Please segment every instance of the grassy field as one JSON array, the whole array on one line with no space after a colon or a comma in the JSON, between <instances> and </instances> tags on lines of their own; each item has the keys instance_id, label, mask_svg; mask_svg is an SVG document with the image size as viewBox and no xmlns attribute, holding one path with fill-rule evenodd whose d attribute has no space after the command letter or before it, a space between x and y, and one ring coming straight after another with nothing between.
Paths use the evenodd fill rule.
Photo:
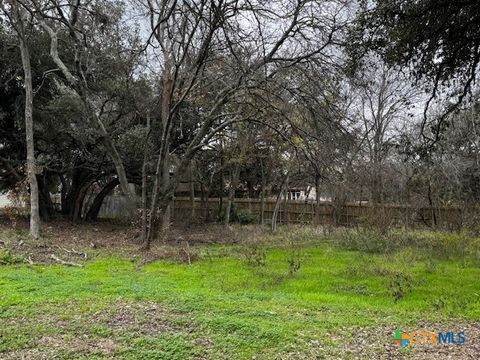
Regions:
<instances>
[{"instance_id":1,"label":"grassy field","mask_svg":"<svg viewBox=\"0 0 480 360\"><path fill-rule=\"evenodd\" d=\"M386 252L347 250L337 244L338 236L317 235L296 230L265 238L254 235L257 240L248 243L216 244L168 245L169 249L179 249L176 254L187 253L190 263L184 258L145 259L142 255L132 254L120 247L116 251L99 247L88 250L88 261L77 260L84 267L69 267L58 264L29 265L22 263L22 256L0 248L0 295L0 358L63 359L84 358L169 359L239 359L394 358L404 357L441 358L435 348L422 349L408 348L402 350L390 341L394 330L427 329L434 331L466 331L468 346L442 350L448 355L469 356L479 349L474 337L478 336L480 313L480 266L471 258L432 257L428 252L411 246ZM0 234L11 237L12 232L4 229ZM52 237L44 246L52 246Z\"/></svg>"}]
</instances>

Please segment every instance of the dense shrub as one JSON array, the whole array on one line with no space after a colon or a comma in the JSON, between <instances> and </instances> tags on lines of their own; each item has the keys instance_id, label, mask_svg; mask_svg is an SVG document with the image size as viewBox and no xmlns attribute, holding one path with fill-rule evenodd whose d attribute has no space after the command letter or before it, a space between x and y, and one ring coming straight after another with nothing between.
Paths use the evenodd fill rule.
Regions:
<instances>
[{"instance_id":1,"label":"dense shrub","mask_svg":"<svg viewBox=\"0 0 480 360\"><path fill-rule=\"evenodd\" d=\"M241 224L251 224L258 223L258 216L250 212L246 211L242 211L238 210L236 214L236 218L233 220Z\"/></svg>"},{"instance_id":2,"label":"dense shrub","mask_svg":"<svg viewBox=\"0 0 480 360\"><path fill-rule=\"evenodd\" d=\"M241 210L234 204L232 204L230 211L230 222L232 223L247 224L254 224L259 222L259 218L258 215L256 215L248 211ZM223 222L225 218L225 214L223 214L216 220L219 222Z\"/></svg>"}]
</instances>

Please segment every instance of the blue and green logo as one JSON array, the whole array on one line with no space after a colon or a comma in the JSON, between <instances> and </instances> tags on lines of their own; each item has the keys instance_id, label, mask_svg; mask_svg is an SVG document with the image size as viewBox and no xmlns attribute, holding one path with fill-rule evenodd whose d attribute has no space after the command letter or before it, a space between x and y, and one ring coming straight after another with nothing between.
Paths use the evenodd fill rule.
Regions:
<instances>
[{"instance_id":1,"label":"blue and green logo","mask_svg":"<svg viewBox=\"0 0 480 360\"><path fill-rule=\"evenodd\" d=\"M462 331L456 333L452 332L443 332L423 331L404 332L397 330L394 334L392 341L399 344L402 348L408 345L427 344L433 345L438 344L447 344L458 345L466 343L466 338L464 332Z\"/></svg>"}]
</instances>

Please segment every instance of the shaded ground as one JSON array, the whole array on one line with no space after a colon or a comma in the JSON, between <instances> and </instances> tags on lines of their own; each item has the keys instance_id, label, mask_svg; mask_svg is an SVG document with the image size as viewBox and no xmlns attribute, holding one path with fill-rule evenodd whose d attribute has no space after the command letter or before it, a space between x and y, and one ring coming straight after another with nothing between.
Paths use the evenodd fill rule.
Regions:
<instances>
[{"instance_id":1,"label":"shaded ground","mask_svg":"<svg viewBox=\"0 0 480 360\"><path fill-rule=\"evenodd\" d=\"M156 243L151 253L140 252L135 232L124 226L106 223L72 225L67 223L55 223L46 228L46 235L42 241L32 245L25 236L25 230L14 230L7 226L0 226L0 254L14 263L0 266L0 359L102 359L106 358L143 359L455 359L477 359L480 352L480 270L477 265L464 260L433 259L420 252L407 250L393 254L377 255L338 249L320 233L298 230L282 232L272 238L265 230L254 227L233 227L228 229L218 226L183 229L173 228L161 243ZM467 342L462 345L419 345L402 349L391 340L395 330L408 331L418 330L464 332ZM52 253L62 259L80 264L81 268L63 266L50 258Z\"/></svg>"},{"instance_id":2,"label":"shaded ground","mask_svg":"<svg viewBox=\"0 0 480 360\"><path fill-rule=\"evenodd\" d=\"M37 242L27 241L28 225L25 221L17 223L13 229L9 223L0 220L0 249L6 249L23 257L26 263L58 263L51 258L52 253L61 260L76 262L80 264L85 260L109 254L121 255L125 257L139 259L144 263L162 259L172 259L183 262L194 261L195 252L189 251L191 246L213 244L234 244L240 242L246 236L260 236L267 231L256 226L231 226L227 228L221 225L213 224L207 226L203 225L192 225L185 227L175 224L157 241L152 245L152 249L147 252L141 250L141 242L138 230L124 224L105 221L93 223L83 223L74 224L68 221L57 221L46 224L42 230L42 239Z\"/></svg>"}]
</instances>

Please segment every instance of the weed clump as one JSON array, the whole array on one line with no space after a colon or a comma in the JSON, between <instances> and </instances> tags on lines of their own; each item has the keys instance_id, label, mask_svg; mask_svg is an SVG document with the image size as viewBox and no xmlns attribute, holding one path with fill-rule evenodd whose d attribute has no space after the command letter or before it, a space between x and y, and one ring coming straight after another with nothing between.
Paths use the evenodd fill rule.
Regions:
<instances>
[{"instance_id":1,"label":"weed clump","mask_svg":"<svg viewBox=\"0 0 480 360\"><path fill-rule=\"evenodd\" d=\"M245 247L244 251L244 255L246 262L250 265L257 267L262 267L266 265L266 252L264 248L260 245L258 244L253 244L253 245Z\"/></svg>"},{"instance_id":2,"label":"weed clump","mask_svg":"<svg viewBox=\"0 0 480 360\"><path fill-rule=\"evenodd\" d=\"M24 258L21 256L13 254L10 251L6 250L0 250L0 265L10 265L22 263L24 262Z\"/></svg>"},{"instance_id":3,"label":"weed clump","mask_svg":"<svg viewBox=\"0 0 480 360\"><path fill-rule=\"evenodd\" d=\"M406 294L412 291L412 277L406 273L400 272L396 272L391 275L389 279L388 285L388 289L389 293L392 297L395 303L402 299Z\"/></svg>"},{"instance_id":4,"label":"weed clump","mask_svg":"<svg viewBox=\"0 0 480 360\"><path fill-rule=\"evenodd\" d=\"M291 276L298 272L300 269L303 258L303 255L301 250L301 246L297 243L295 234L290 235L292 236L288 236L287 260L288 266L288 274Z\"/></svg>"},{"instance_id":5,"label":"weed clump","mask_svg":"<svg viewBox=\"0 0 480 360\"><path fill-rule=\"evenodd\" d=\"M256 267L262 267L266 265L266 259L267 261L266 252L266 245L264 239L260 236L254 236L248 241L246 241L241 250L242 251L242 255L248 265Z\"/></svg>"}]
</instances>

